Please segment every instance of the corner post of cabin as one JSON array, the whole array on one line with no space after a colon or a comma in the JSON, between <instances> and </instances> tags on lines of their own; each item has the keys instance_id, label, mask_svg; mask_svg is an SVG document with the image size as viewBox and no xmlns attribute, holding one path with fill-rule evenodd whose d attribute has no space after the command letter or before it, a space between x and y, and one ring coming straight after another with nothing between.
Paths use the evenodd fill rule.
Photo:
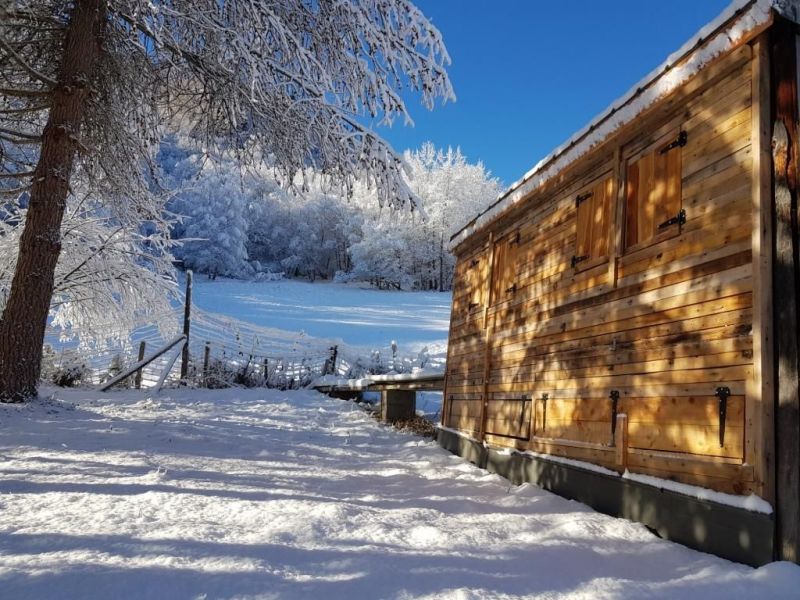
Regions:
<instances>
[{"instance_id":1,"label":"corner post of cabin","mask_svg":"<svg viewBox=\"0 0 800 600\"><path fill-rule=\"evenodd\" d=\"M775 418L775 458L776 558L800 562L800 428L800 402L798 386L800 382L800 362L798 352L798 286L797 159L798 144L797 37L796 25L777 16L770 40L770 59L773 95L771 108L773 113L771 148L773 219L773 280L774 334L776 391Z\"/></svg>"},{"instance_id":2,"label":"corner post of cabin","mask_svg":"<svg viewBox=\"0 0 800 600\"><path fill-rule=\"evenodd\" d=\"M754 491L774 505L775 500L774 477L773 375L772 324L772 250L771 177L770 136L771 130L769 45L766 32L755 40L752 47L752 127L751 132L752 154L752 232L751 243L753 267L753 315L752 319L753 369L746 386L745 462L754 467Z\"/></svg>"}]
</instances>

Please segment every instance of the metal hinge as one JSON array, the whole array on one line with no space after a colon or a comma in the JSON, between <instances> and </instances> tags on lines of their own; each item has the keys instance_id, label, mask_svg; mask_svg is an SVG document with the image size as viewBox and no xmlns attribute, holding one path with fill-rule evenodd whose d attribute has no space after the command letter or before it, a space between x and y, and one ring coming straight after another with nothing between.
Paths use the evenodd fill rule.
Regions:
<instances>
[{"instance_id":1,"label":"metal hinge","mask_svg":"<svg viewBox=\"0 0 800 600\"><path fill-rule=\"evenodd\" d=\"M576 268L577 264L588 259L589 259L589 255L584 255L580 256L574 255L571 260L571 264L572 268Z\"/></svg>"},{"instance_id":2,"label":"metal hinge","mask_svg":"<svg viewBox=\"0 0 800 600\"><path fill-rule=\"evenodd\" d=\"M618 406L620 395L619 390L611 390L609 397L611 401L611 445L615 445L616 422L617 420Z\"/></svg>"},{"instance_id":3,"label":"metal hinge","mask_svg":"<svg viewBox=\"0 0 800 600\"><path fill-rule=\"evenodd\" d=\"M680 226L684 225L686 222L686 214L685 209L681 208L677 215L665 221L658 226L658 229L661 230L676 224Z\"/></svg>"},{"instance_id":4,"label":"metal hinge","mask_svg":"<svg viewBox=\"0 0 800 600\"><path fill-rule=\"evenodd\" d=\"M688 141L688 135L686 131L682 130L678 135L677 138L665 146L660 150L660 154L664 154L677 147L682 147L686 145Z\"/></svg>"},{"instance_id":5,"label":"metal hinge","mask_svg":"<svg viewBox=\"0 0 800 600\"><path fill-rule=\"evenodd\" d=\"M589 199L593 196L593 192L590 191L583 194L580 194L576 196L576 207L578 207L584 202Z\"/></svg>"},{"instance_id":6,"label":"metal hinge","mask_svg":"<svg viewBox=\"0 0 800 600\"><path fill-rule=\"evenodd\" d=\"M517 290L517 286L515 282L514 284L513 284L504 291L507 293L515 293Z\"/></svg>"},{"instance_id":7,"label":"metal hinge","mask_svg":"<svg viewBox=\"0 0 800 600\"><path fill-rule=\"evenodd\" d=\"M724 446L725 431L727 407L727 400L731 394L730 387L717 387L715 394L719 400L719 443L720 447Z\"/></svg>"}]
</instances>

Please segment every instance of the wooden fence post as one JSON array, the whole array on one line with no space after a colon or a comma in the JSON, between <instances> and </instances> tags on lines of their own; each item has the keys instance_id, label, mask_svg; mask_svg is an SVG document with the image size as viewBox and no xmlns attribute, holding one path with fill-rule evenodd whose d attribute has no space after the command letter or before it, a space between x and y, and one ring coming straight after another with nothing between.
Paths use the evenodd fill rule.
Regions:
<instances>
[{"instance_id":1,"label":"wooden fence post","mask_svg":"<svg viewBox=\"0 0 800 600\"><path fill-rule=\"evenodd\" d=\"M181 383L184 384L188 373L189 353L189 340L191 313L192 291L192 284L193 274L191 270L186 270L186 286L185 299L184 316L183 333L186 337L186 341L182 351L182 358L180 374Z\"/></svg>"},{"instance_id":2,"label":"wooden fence post","mask_svg":"<svg viewBox=\"0 0 800 600\"><path fill-rule=\"evenodd\" d=\"M208 385L209 368L210 358L210 342L206 340L204 348L203 369L203 385L207 387Z\"/></svg>"},{"instance_id":3,"label":"wooden fence post","mask_svg":"<svg viewBox=\"0 0 800 600\"><path fill-rule=\"evenodd\" d=\"M331 374L335 376L336 370L336 364L338 352L338 345L334 345L331 349L331 355L329 359L329 363L328 367L323 375Z\"/></svg>"},{"instance_id":4,"label":"wooden fence post","mask_svg":"<svg viewBox=\"0 0 800 600\"><path fill-rule=\"evenodd\" d=\"M141 341L139 345L138 356L137 362L141 362L144 358L146 345L146 341ZM143 370L141 369L135 374L135 389L141 389Z\"/></svg>"}]
</instances>

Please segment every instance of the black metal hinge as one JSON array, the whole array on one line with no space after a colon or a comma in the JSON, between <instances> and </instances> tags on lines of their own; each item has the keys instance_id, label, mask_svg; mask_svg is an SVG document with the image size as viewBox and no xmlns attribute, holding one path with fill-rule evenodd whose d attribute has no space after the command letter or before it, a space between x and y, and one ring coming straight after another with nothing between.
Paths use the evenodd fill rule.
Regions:
<instances>
[{"instance_id":1,"label":"black metal hinge","mask_svg":"<svg viewBox=\"0 0 800 600\"><path fill-rule=\"evenodd\" d=\"M578 207L584 202L589 199L593 196L593 192L590 191L583 194L580 194L576 196L576 207Z\"/></svg>"},{"instance_id":2,"label":"black metal hinge","mask_svg":"<svg viewBox=\"0 0 800 600\"><path fill-rule=\"evenodd\" d=\"M584 255L580 256L574 255L571 260L571 264L572 268L575 268L579 263L588 259L589 259L589 255Z\"/></svg>"},{"instance_id":3,"label":"black metal hinge","mask_svg":"<svg viewBox=\"0 0 800 600\"><path fill-rule=\"evenodd\" d=\"M684 225L686 222L686 214L685 209L681 208L677 215L665 221L658 226L658 229L661 230L676 224L680 226Z\"/></svg>"},{"instance_id":4,"label":"black metal hinge","mask_svg":"<svg viewBox=\"0 0 800 600\"><path fill-rule=\"evenodd\" d=\"M678 135L677 138L665 146L660 150L660 154L664 154L677 147L682 147L686 145L688 141L688 136L687 132L682 130Z\"/></svg>"},{"instance_id":5,"label":"black metal hinge","mask_svg":"<svg viewBox=\"0 0 800 600\"><path fill-rule=\"evenodd\" d=\"M619 390L611 390L609 397L611 401L611 444L614 445L615 443L616 421L617 421L618 406L620 395Z\"/></svg>"},{"instance_id":6,"label":"black metal hinge","mask_svg":"<svg viewBox=\"0 0 800 600\"><path fill-rule=\"evenodd\" d=\"M724 447L725 426L726 422L727 404L727 400L731 394L730 387L717 387L715 394L719 399L719 443L720 447Z\"/></svg>"}]
</instances>

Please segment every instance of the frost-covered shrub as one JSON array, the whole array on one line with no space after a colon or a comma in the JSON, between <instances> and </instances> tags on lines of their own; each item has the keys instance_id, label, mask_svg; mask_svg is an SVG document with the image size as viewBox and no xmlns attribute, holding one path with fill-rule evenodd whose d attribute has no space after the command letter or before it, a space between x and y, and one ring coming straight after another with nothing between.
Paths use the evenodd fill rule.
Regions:
<instances>
[{"instance_id":1,"label":"frost-covered shrub","mask_svg":"<svg viewBox=\"0 0 800 600\"><path fill-rule=\"evenodd\" d=\"M78 350L65 350L57 353L50 344L46 344L43 349L42 370L42 380L50 382L60 387L74 387L85 381L89 381L89 371Z\"/></svg>"}]
</instances>

